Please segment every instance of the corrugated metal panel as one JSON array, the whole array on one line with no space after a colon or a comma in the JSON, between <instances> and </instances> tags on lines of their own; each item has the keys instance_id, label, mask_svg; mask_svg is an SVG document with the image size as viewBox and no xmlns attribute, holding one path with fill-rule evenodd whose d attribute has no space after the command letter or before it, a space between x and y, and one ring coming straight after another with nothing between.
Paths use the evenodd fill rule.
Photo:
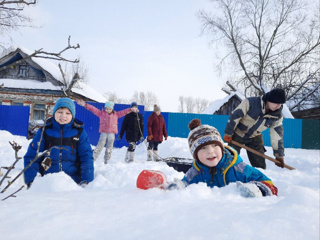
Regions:
<instances>
[{"instance_id":1,"label":"corrugated metal panel","mask_svg":"<svg viewBox=\"0 0 320 240\"><path fill-rule=\"evenodd\" d=\"M224 130L229 117L230 116L224 115L212 115L202 114L180 113L169 113L168 126L168 131L170 136L175 137L180 137L187 138L190 131L188 127L189 122L193 119L197 118L201 120L202 124L207 124L211 126L214 126L219 131L223 138L223 136Z\"/></svg>"},{"instance_id":2,"label":"corrugated metal panel","mask_svg":"<svg viewBox=\"0 0 320 240\"><path fill-rule=\"evenodd\" d=\"M9 132L14 135L24 136L27 137L28 135L28 129L29 119L30 107L28 106L14 106L0 105L0 130L5 130Z\"/></svg>"},{"instance_id":3,"label":"corrugated metal panel","mask_svg":"<svg viewBox=\"0 0 320 240\"><path fill-rule=\"evenodd\" d=\"M307 149L320 149L320 120L309 120L305 119L303 120L302 121L302 148Z\"/></svg>"},{"instance_id":4,"label":"corrugated metal panel","mask_svg":"<svg viewBox=\"0 0 320 240\"><path fill-rule=\"evenodd\" d=\"M302 120L300 119L285 119L283 120L284 134L284 147L287 148L301 148L302 142Z\"/></svg>"}]
</instances>

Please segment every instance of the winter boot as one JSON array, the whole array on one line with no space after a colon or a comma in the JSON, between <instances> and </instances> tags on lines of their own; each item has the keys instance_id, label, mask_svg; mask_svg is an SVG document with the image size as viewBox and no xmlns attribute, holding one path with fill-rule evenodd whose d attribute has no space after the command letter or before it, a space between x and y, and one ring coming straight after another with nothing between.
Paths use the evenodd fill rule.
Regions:
<instances>
[{"instance_id":1,"label":"winter boot","mask_svg":"<svg viewBox=\"0 0 320 240\"><path fill-rule=\"evenodd\" d=\"M129 160L129 151L127 151L126 154L125 158L125 162L127 162L128 164Z\"/></svg>"},{"instance_id":2,"label":"winter boot","mask_svg":"<svg viewBox=\"0 0 320 240\"><path fill-rule=\"evenodd\" d=\"M106 154L104 156L104 162L106 165L109 161L109 160L111 157L112 150L110 149L106 149Z\"/></svg>"},{"instance_id":3,"label":"winter boot","mask_svg":"<svg viewBox=\"0 0 320 240\"><path fill-rule=\"evenodd\" d=\"M128 161L129 163L134 161L134 152L129 151L128 153L129 153Z\"/></svg>"},{"instance_id":4,"label":"winter boot","mask_svg":"<svg viewBox=\"0 0 320 240\"><path fill-rule=\"evenodd\" d=\"M151 149L149 150L148 148L147 153L147 161L152 161L152 150Z\"/></svg>"},{"instance_id":5,"label":"winter boot","mask_svg":"<svg viewBox=\"0 0 320 240\"><path fill-rule=\"evenodd\" d=\"M158 150L154 150L153 153L154 162L155 161L161 161L161 159L160 159L158 154Z\"/></svg>"}]
</instances>

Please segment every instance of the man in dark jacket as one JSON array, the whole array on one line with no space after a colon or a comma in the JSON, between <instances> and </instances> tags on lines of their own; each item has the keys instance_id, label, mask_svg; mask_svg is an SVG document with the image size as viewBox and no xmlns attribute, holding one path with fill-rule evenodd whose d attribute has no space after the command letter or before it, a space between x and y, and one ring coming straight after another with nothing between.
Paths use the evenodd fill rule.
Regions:
<instances>
[{"instance_id":1,"label":"man in dark jacket","mask_svg":"<svg viewBox=\"0 0 320 240\"><path fill-rule=\"evenodd\" d=\"M123 139L122 138L125 132L126 134L126 141L128 142L129 146L126 154L125 161L128 163L134 161L134 153L136 146L137 142L143 140L144 126L142 115L138 112L138 106L136 102L132 102L130 107L132 110L132 112L126 115L123 121L119 136L119 139Z\"/></svg>"},{"instance_id":2,"label":"man in dark jacket","mask_svg":"<svg viewBox=\"0 0 320 240\"><path fill-rule=\"evenodd\" d=\"M283 133L283 127L282 123L283 119L282 112L283 105L286 101L285 93L283 89L277 88L260 97L253 97L243 100L239 105L232 113L226 126L223 140L226 142L240 153L241 148L231 143L231 139L243 144L259 152L264 153L265 151L264 145L262 137L262 132L268 128L270 129L270 137L274 155L281 164L275 164L283 168L284 166L284 156ZM247 152L249 160L252 166L255 167L266 169L266 163L264 158L248 151Z\"/></svg>"}]
</instances>

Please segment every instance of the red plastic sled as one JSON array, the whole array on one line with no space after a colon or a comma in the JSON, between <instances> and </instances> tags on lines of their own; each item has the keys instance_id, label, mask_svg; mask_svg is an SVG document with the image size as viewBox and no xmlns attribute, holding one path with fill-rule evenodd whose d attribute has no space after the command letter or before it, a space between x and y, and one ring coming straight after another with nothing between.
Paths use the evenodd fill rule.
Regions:
<instances>
[{"instance_id":1,"label":"red plastic sled","mask_svg":"<svg viewBox=\"0 0 320 240\"><path fill-rule=\"evenodd\" d=\"M146 190L152 188L157 188L166 189L164 188L168 185L167 181L166 176L163 172L154 170L143 170L139 175L136 183L138 188Z\"/></svg>"}]
</instances>

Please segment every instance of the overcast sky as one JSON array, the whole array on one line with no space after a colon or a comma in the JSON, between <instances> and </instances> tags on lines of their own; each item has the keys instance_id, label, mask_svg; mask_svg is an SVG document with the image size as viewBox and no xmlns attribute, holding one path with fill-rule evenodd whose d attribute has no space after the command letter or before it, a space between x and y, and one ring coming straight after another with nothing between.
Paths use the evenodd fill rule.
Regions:
<instances>
[{"instance_id":1,"label":"overcast sky","mask_svg":"<svg viewBox=\"0 0 320 240\"><path fill-rule=\"evenodd\" d=\"M210 10L211 5L209 0L115 0L84 1L58 0L51 1L39 0L38 6L30 8L30 15L41 28L22 30L20 34L14 34L14 44L22 46L32 51L40 48L52 52L62 50L67 44L67 39L70 34L72 44L79 43L82 48L69 51L66 56L70 58L80 57L89 71L89 84L101 93L114 92L121 98L130 99L135 91L142 92L152 91L158 98L159 104L164 112L178 112L179 96L188 96L204 98L211 101L227 96L221 90L223 83L214 71L214 53L207 37L201 35L201 23L197 15L200 9Z\"/></svg>"}]
</instances>

